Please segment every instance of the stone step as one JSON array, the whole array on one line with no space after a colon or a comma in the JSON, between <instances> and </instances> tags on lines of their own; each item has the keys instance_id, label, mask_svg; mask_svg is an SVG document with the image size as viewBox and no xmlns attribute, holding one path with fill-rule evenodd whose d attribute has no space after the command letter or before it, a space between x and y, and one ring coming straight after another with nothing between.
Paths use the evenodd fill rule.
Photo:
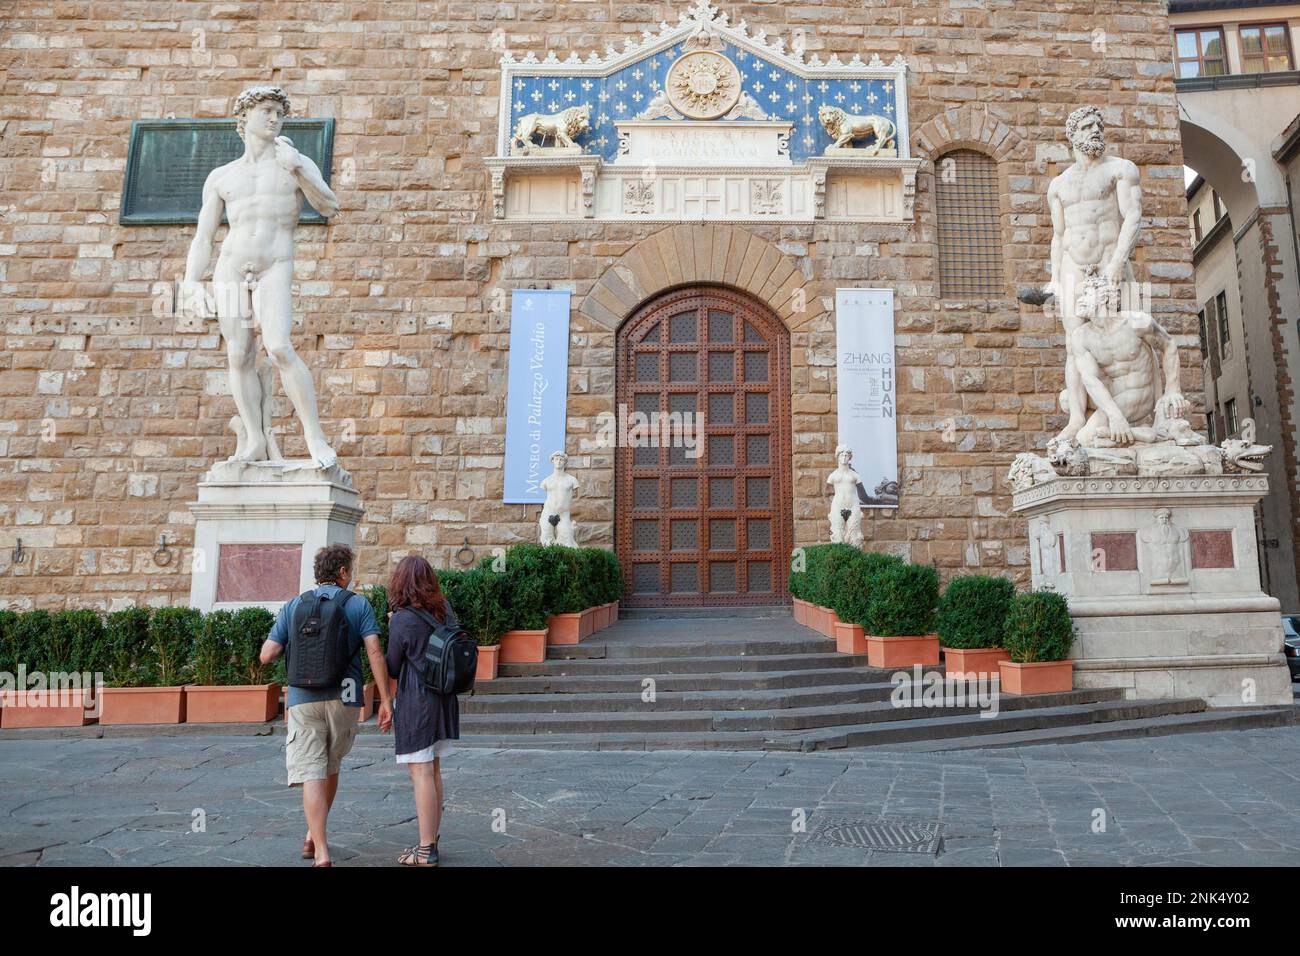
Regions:
<instances>
[{"instance_id":1,"label":"stone step","mask_svg":"<svg viewBox=\"0 0 1300 956\"><path fill-rule=\"evenodd\" d=\"M693 641L594 641L573 645L553 645L547 648L547 660L622 659L703 658L822 654L835 653L835 642L818 635L787 640L715 640Z\"/></svg>"},{"instance_id":2,"label":"stone step","mask_svg":"<svg viewBox=\"0 0 1300 956\"><path fill-rule=\"evenodd\" d=\"M1008 695L999 700L1001 711L996 718L978 718L979 710L976 706L933 708L898 708L888 701L752 710L667 710L637 701L633 706L619 711L583 712L480 713L461 716L462 734L605 734L706 731L727 732L780 732L851 728L890 724L932 723L940 712L945 720L971 716L990 724L1008 714L1037 710L1059 710L1073 706L1119 703L1120 693L1113 690L1087 691L1019 697ZM842 746L829 734L827 746Z\"/></svg>"},{"instance_id":3,"label":"stone step","mask_svg":"<svg viewBox=\"0 0 1300 956\"><path fill-rule=\"evenodd\" d=\"M1000 734L994 737L962 737L944 740L914 742L889 746L892 752L945 752L984 749L995 749L1042 744L1055 744L1183 733L1282 727L1297 724L1296 708L1279 707L1247 711L1212 709L1199 712L1113 721L1103 723Z\"/></svg>"},{"instance_id":4,"label":"stone step","mask_svg":"<svg viewBox=\"0 0 1300 956\"><path fill-rule=\"evenodd\" d=\"M1129 721L1199 713L1206 708L1201 699L1179 700L1129 701L1110 700L1057 706L1004 710L992 718L964 714L883 721L873 724L848 724L803 731L759 730L702 730L703 720L696 716L691 727L674 730L652 729L646 726L599 732L561 729L559 721L541 725L554 728L554 732L538 731L538 723L521 732L486 731L483 727L461 735L461 746L501 748L660 750L694 750L699 749L804 751L847 748L884 747L915 741L979 737L1004 739L1002 735L1118 721ZM1020 698L1028 703L1035 698Z\"/></svg>"},{"instance_id":5,"label":"stone step","mask_svg":"<svg viewBox=\"0 0 1300 956\"><path fill-rule=\"evenodd\" d=\"M900 685L889 682L868 682L770 690L739 690L711 689L681 692L657 691L653 702L643 701L641 684L637 682L612 693L535 693L476 695L462 699L461 715L513 714L524 715L533 714L695 711L699 710L764 712L844 705L889 705L896 691L907 688L911 683ZM1121 699L1122 691L1105 689L1078 692L1089 700ZM1018 708L1024 699L1004 695L1000 703Z\"/></svg>"},{"instance_id":6,"label":"stone step","mask_svg":"<svg viewBox=\"0 0 1300 956\"><path fill-rule=\"evenodd\" d=\"M579 675L599 676L618 675L636 675L654 677L665 674L706 673L716 674L725 673L866 667L866 656L831 653L803 653L784 655L628 658L624 659L595 659L549 660L539 663L517 664L500 664L498 672L500 677L521 677Z\"/></svg>"},{"instance_id":7,"label":"stone step","mask_svg":"<svg viewBox=\"0 0 1300 956\"><path fill-rule=\"evenodd\" d=\"M992 735L1094 723L1202 712L1208 706L1199 698L1183 699L1115 700L1057 706L1002 709L996 717L968 716L940 716L870 725L864 724L809 733L804 738L816 749L836 749L842 747L880 746L917 740L938 740L956 737Z\"/></svg>"},{"instance_id":8,"label":"stone step","mask_svg":"<svg viewBox=\"0 0 1300 956\"><path fill-rule=\"evenodd\" d=\"M645 676L654 676L658 693L676 692L730 691L791 689L838 685L881 684L889 672L864 668L813 668L800 670L751 672L588 676L584 674L502 678L476 683L473 698L518 695L615 694L639 696L643 690L642 681Z\"/></svg>"},{"instance_id":9,"label":"stone step","mask_svg":"<svg viewBox=\"0 0 1300 956\"><path fill-rule=\"evenodd\" d=\"M527 714L603 712L656 710L665 711L708 710L717 711L781 709L838 704L865 703L888 699L894 688L893 684L865 681L858 683L829 683L810 687L771 689L724 689L711 687L681 691L666 691L657 686L654 702L642 701L643 688L639 680L625 681L614 691L559 693L553 692L478 695L462 699L461 715L503 713ZM841 676L846 672L834 671L831 676Z\"/></svg>"},{"instance_id":10,"label":"stone step","mask_svg":"<svg viewBox=\"0 0 1300 956\"><path fill-rule=\"evenodd\" d=\"M620 606L619 613L619 621L661 620L665 619L682 620L782 618L792 620L792 607L788 604L773 605L717 607L631 608Z\"/></svg>"}]
</instances>

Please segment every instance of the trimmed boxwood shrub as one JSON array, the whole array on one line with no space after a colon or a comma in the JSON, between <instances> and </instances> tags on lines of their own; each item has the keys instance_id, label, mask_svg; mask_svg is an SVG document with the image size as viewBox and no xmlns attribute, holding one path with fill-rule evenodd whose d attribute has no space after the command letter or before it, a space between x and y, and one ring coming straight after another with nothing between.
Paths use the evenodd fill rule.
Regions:
<instances>
[{"instance_id":1,"label":"trimmed boxwood shrub","mask_svg":"<svg viewBox=\"0 0 1300 956\"><path fill-rule=\"evenodd\" d=\"M228 682L231 655L230 638L232 612L225 610L215 610L203 615L193 645L192 668L192 682L201 686L221 685Z\"/></svg>"},{"instance_id":2,"label":"trimmed boxwood shrub","mask_svg":"<svg viewBox=\"0 0 1300 956\"><path fill-rule=\"evenodd\" d=\"M835 578L830 581L832 606L840 621L866 627L869 613L870 597L882 573L889 568L903 565L903 560L895 555L881 552L865 552L854 550L855 554L842 562L837 558L831 558L830 565L838 571Z\"/></svg>"},{"instance_id":3,"label":"trimmed boxwood shrub","mask_svg":"<svg viewBox=\"0 0 1300 956\"><path fill-rule=\"evenodd\" d=\"M16 673L18 664L20 660L16 634L16 625L20 616L18 612L6 609L0 611L0 671L11 673Z\"/></svg>"},{"instance_id":4,"label":"trimmed boxwood shrub","mask_svg":"<svg viewBox=\"0 0 1300 956\"><path fill-rule=\"evenodd\" d=\"M1075 637L1074 625L1070 617L1066 599L1058 593L1047 591L1037 591L1015 595L1007 615L1002 645L1013 663L1027 663L1059 661L1067 659Z\"/></svg>"},{"instance_id":5,"label":"trimmed boxwood shrub","mask_svg":"<svg viewBox=\"0 0 1300 956\"><path fill-rule=\"evenodd\" d=\"M38 609L17 613L8 630L8 643L10 647L13 665L10 671L16 674L19 667L25 666L27 673L46 670L46 658L45 643L51 627L51 614L47 611Z\"/></svg>"},{"instance_id":6,"label":"trimmed boxwood shrub","mask_svg":"<svg viewBox=\"0 0 1300 956\"><path fill-rule=\"evenodd\" d=\"M547 626L548 600L552 586L550 571L551 558L546 547L534 544L521 544L509 548L505 554L505 598L507 614L507 630L541 630ZM480 565L489 573L503 573L491 571L497 558L487 556Z\"/></svg>"},{"instance_id":7,"label":"trimmed boxwood shrub","mask_svg":"<svg viewBox=\"0 0 1300 956\"><path fill-rule=\"evenodd\" d=\"M943 646L958 649L992 648L1000 646L1010 604L1015 595L1014 583L1005 578L981 575L969 575L955 578L948 584L940 601L937 617L937 630Z\"/></svg>"},{"instance_id":8,"label":"trimmed boxwood shrub","mask_svg":"<svg viewBox=\"0 0 1300 956\"><path fill-rule=\"evenodd\" d=\"M269 665L261 663L260 656L261 648L275 622L275 615L261 607L247 607L235 611L230 621L230 683L237 685L277 683L285 683L283 655ZM363 664L367 658L363 650L362 655Z\"/></svg>"},{"instance_id":9,"label":"trimmed boxwood shrub","mask_svg":"<svg viewBox=\"0 0 1300 956\"><path fill-rule=\"evenodd\" d=\"M813 604L813 577L826 545L812 545L797 549L791 556L791 568L789 586L792 596Z\"/></svg>"},{"instance_id":10,"label":"trimmed boxwood shrub","mask_svg":"<svg viewBox=\"0 0 1300 956\"><path fill-rule=\"evenodd\" d=\"M439 572L440 584L444 589L461 624L482 646L496 645L509 627L508 609L505 604L506 575L477 566L462 572Z\"/></svg>"},{"instance_id":11,"label":"trimmed boxwood shrub","mask_svg":"<svg viewBox=\"0 0 1300 956\"><path fill-rule=\"evenodd\" d=\"M96 610L63 610L52 614L48 618L48 629L38 649L39 668L49 673L60 672L101 672L106 649L102 619Z\"/></svg>"},{"instance_id":12,"label":"trimmed boxwood shrub","mask_svg":"<svg viewBox=\"0 0 1300 956\"><path fill-rule=\"evenodd\" d=\"M904 564L900 562L883 568L875 578L868 598L867 619L864 627L868 634L879 636L921 636L932 632L939 593L937 569L928 565Z\"/></svg>"},{"instance_id":13,"label":"trimmed boxwood shrub","mask_svg":"<svg viewBox=\"0 0 1300 956\"><path fill-rule=\"evenodd\" d=\"M378 627L378 631L382 647L386 648L387 644L389 624L388 614L389 610L387 586L380 584L370 586L360 593L371 604Z\"/></svg>"},{"instance_id":14,"label":"trimmed boxwood shrub","mask_svg":"<svg viewBox=\"0 0 1300 956\"><path fill-rule=\"evenodd\" d=\"M185 607L165 607L155 609L149 621L144 659L148 674L147 683L152 686L176 686L187 682L190 662L204 615L196 609Z\"/></svg>"},{"instance_id":15,"label":"trimmed boxwood shrub","mask_svg":"<svg viewBox=\"0 0 1300 956\"><path fill-rule=\"evenodd\" d=\"M836 566L857 550L848 545L840 544L821 544L808 547L805 551L805 575L802 585L804 595L802 599L823 607L830 607L833 593L832 580L837 573Z\"/></svg>"},{"instance_id":16,"label":"trimmed boxwood shrub","mask_svg":"<svg viewBox=\"0 0 1300 956\"><path fill-rule=\"evenodd\" d=\"M549 565L547 595L547 602L550 607L549 614L578 613L589 607L586 583L582 579L583 562L578 549L555 545L546 547Z\"/></svg>"},{"instance_id":17,"label":"trimmed boxwood shrub","mask_svg":"<svg viewBox=\"0 0 1300 956\"><path fill-rule=\"evenodd\" d=\"M153 609L146 607L133 607L109 613L105 618L105 650L103 669L106 687L137 687L147 684L149 677L147 661L149 641L149 625Z\"/></svg>"}]
</instances>

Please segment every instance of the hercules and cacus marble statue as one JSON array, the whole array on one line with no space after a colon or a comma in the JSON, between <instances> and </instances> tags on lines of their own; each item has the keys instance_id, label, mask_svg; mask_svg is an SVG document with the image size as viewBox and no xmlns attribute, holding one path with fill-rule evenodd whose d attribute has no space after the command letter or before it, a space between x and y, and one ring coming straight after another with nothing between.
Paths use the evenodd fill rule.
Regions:
<instances>
[{"instance_id":1,"label":"hercules and cacus marble statue","mask_svg":"<svg viewBox=\"0 0 1300 956\"><path fill-rule=\"evenodd\" d=\"M1174 476L1259 471L1272 446L1255 445L1253 421L1247 420L1240 436L1213 447L1186 419L1191 407L1181 391L1178 344L1150 313L1124 304L1137 298L1124 295L1124 284L1134 285L1130 258L1141 227L1141 195L1137 167L1129 161L1106 153L1102 115L1096 107L1084 106L1070 114L1066 128L1075 162L1052 181L1047 192L1053 227L1050 282L1045 289L1021 290L1020 299L1031 304L1056 303L1066 335L1065 386L1059 401L1068 418L1065 428L1048 443L1045 458L1031 453L1018 454L1007 476L1015 491L1063 476Z\"/></svg>"}]
</instances>

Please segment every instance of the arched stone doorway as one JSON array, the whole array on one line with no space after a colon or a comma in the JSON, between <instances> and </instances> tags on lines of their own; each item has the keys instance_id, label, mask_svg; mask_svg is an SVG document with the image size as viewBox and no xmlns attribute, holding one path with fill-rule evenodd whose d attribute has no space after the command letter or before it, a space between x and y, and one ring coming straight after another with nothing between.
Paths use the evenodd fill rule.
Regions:
<instances>
[{"instance_id":1,"label":"arched stone doorway","mask_svg":"<svg viewBox=\"0 0 1300 956\"><path fill-rule=\"evenodd\" d=\"M638 307L617 332L616 391L627 440L620 440L615 457L615 544L624 569L624 602L628 607L781 604L788 600L787 567L793 541L790 412L790 338L787 328L768 307L750 295L718 284L684 286L652 298Z\"/></svg>"}]
</instances>

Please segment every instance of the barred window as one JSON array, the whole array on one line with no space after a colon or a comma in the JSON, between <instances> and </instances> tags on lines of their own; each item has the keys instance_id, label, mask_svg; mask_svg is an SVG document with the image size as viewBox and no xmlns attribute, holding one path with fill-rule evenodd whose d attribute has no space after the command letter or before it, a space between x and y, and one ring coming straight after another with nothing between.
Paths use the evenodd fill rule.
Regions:
<instances>
[{"instance_id":1,"label":"barred window","mask_svg":"<svg viewBox=\"0 0 1300 956\"><path fill-rule=\"evenodd\" d=\"M939 157L935 162L935 186L940 292L942 298L986 298L1003 296L1006 292L1002 261L1002 233L1000 219L1000 191L996 161L974 150L958 149Z\"/></svg>"}]
</instances>

